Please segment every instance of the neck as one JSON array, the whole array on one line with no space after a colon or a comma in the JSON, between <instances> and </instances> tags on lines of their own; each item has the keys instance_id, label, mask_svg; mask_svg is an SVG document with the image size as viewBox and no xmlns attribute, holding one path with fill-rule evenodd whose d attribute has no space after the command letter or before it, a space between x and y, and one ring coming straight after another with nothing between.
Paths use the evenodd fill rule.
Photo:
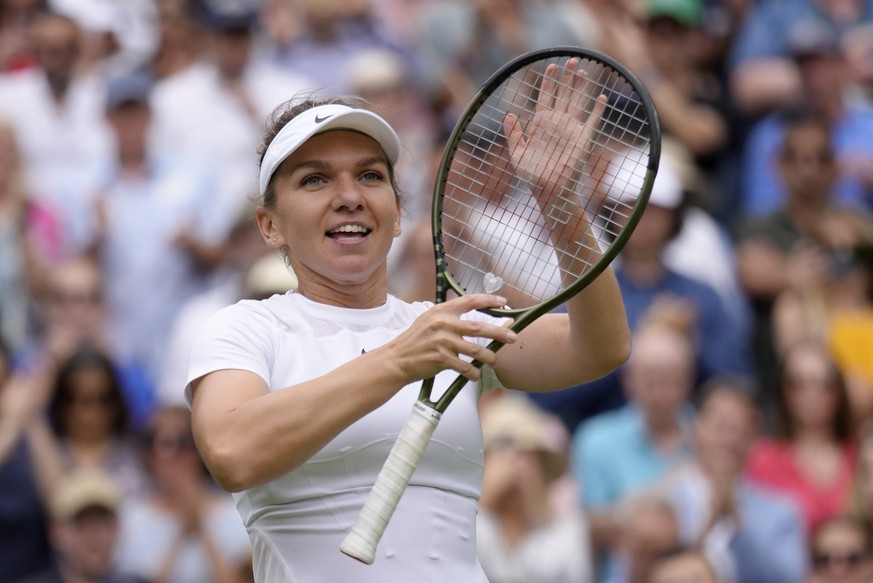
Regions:
<instances>
[{"instance_id":1,"label":"neck","mask_svg":"<svg viewBox=\"0 0 873 583\"><path fill-rule=\"evenodd\" d=\"M65 97L71 83L72 76L68 74L52 73L47 72L46 77L50 90L55 101L59 103L64 100Z\"/></svg>"},{"instance_id":2,"label":"neck","mask_svg":"<svg viewBox=\"0 0 873 583\"><path fill-rule=\"evenodd\" d=\"M99 577L86 573L81 570L76 568L68 562L64 561L60 565L58 569L61 576L60 579L63 583L95 583Z\"/></svg>"},{"instance_id":3,"label":"neck","mask_svg":"<svg viewBox=\"0 0 873 583\"><path fill-rule=\"evenodd\" d=\"M69 442L71 452L80 464L87 465L99 464L105 455L108 449L108 441L105 437L89 436L84 436Z\"/></svg>"},{"instance_id":4,"label":"neck","mask_svg":"<svg viewBox=\"0 0 873 583\"><path fill-rule=\"evenodd\" d=\"M680 432L679 425L674 417L646 416L646 430L647 434L651 440L658 445L669 445L678 437Z\"/></svg>"},{"instance_id":5,"label":"neck","mask_svg":"<svg viewBox=\"0 0 873 583\"><path fill-rule=\"evenodd\" d=\"M826 200L822 199L814 199L808 198L801 201L789 199L786 209L787 213L796 227L803 232L807 232L820 224L823 214L825 214L829 206Z\"/></svg>"},{"instance_id":6,"label":"neck","mask_svg":"<svg viewBox=\"0 0 873 583\"><path fill-rule=\"evenodd\" d=\"M310 300L315 302L337 307L359 309L374 308L384 305L387 300L388 291L387 278L387 269L383 268L380 272L368 278L362 283L343 284L323 277L301 277L301 274L292 263L292 268L298 276L298 287L296 292Z\"/></svg>"},{"instance_id":7,"label":"neck","mask_svg":"<svg viewBox=\"0 0 873 583\"><path fill-rule=\"evenodd\" d=\"M119 164L123 173L130 175L141 175L145 173L146 165L146 158L144 149L126 149L119 152Z\"/></svg>"},{"instance_id":8,"label":"neck","mask_svg":"<svg viewBox=\"0 0 873 583\"><path fill-rule=\"evenodd\" d=\"M796 429L793 441L798 445L818 445L829 444L834 441L831 435L828 427L822 426L806 427Z\"/></svg>"}]
</instances>

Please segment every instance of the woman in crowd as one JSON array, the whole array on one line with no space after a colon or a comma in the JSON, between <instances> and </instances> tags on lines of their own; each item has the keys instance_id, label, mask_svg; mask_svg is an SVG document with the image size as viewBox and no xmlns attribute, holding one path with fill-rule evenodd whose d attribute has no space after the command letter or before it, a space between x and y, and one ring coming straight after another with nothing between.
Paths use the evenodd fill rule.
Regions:
<instances>
[{"instance_id":1,"label":"woman in crowd","mask_svg":"<svg viewBox=\"0 0 873 583\"><path fill-rule=\"evenodd\" d=\"M840 513L849 499L854 472L854 432L845 382L823 343L805 340L785 351L781 364L776 436L762 438L752 450L747 471L752 479L785 493L794 499L803 512L810 532L823 521Z\"/></svg>"},{"instance_id":2,"label":"woman in crowd","mask_svg":"<svg viewBox=\"0 0 873 583\"><path fill-rule=\"evenodd\" d=\"M128 414L116 369L111 359L100 351L84 346L75 351L59 365L54 382L54 390L50 407L53 426L57 437L63 471L68 472L78 469L94 468L103 470L115 479L123 494L130 495L143 491L145 483L145 474L140 461L140 455L128 427Z\"/></svg>"}]
</instances>

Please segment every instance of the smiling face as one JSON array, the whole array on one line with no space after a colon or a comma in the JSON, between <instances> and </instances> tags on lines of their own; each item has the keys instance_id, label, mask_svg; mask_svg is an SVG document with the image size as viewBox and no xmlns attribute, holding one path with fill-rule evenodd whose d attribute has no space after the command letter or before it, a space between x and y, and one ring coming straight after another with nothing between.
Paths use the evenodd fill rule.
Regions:
<instances>
[{"instance_id":1,"label":"smiling face","mask_svg":"<svg viewBox=\"0 0 873 583\"><path fill-rule=\"evenodd\" d=\"M305 295L317 295L327 302L348 306L350 296L356 296L364 289L379 303L383 302L387 289L387 255L393 240L399 233L399 201L392 186L386 155L376 141L360 132L337 130L313 136L286 159L275 174L276 201L274 206L258 208L258 219L262 234L272 248L284 247L299 281L299 291Z\"/></svg>"}]
</instances>

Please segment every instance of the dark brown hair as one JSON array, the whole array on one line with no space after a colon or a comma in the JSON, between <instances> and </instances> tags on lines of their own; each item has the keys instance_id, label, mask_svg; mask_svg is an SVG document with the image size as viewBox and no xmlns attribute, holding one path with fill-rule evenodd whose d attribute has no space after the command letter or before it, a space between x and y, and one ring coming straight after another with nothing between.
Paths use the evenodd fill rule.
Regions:
<instances>
[{"instance_id":1,"label":"dark brown hair","mask_svg":"<svg viewBox=\"0 0 873 583\"><path fill-rule=\"evenodd\" d=\"M102 370L105 374L107 381L107 389L112 418L112 434L118 437L126 436L129 427L128 413L121 386L120 378L114 363L109 356L98 350L87 346L82 346L60 365L55 376L52 400L50 407L52 425L55 432L60 438L68 435L68 428L64 419L64 414L73 402L75 392L74 375L82 370L95 369Z\"/></svg>"},{"instance_id":2,"label":"dark brown hair","mask_svg":"<svg viewBox=\"0 0 873 583\"><path fill-rule=\"evenodd\" d=\"M831 436L841 442L847 442L853 439L855 433L848 393L848 389L843 375L825 346L815 340L802 340L790 346L781 359L777 373L778 401L778 408L779 414L776 429L776 437L787 441L793 439L796 433L795 424L788 410L787 395L790 379L788 373L788 365L793 353L804 348L811 348L820 351L827 359L831 384L837 395L837 408L831 423Z\"/></svg>"}]
</instances>

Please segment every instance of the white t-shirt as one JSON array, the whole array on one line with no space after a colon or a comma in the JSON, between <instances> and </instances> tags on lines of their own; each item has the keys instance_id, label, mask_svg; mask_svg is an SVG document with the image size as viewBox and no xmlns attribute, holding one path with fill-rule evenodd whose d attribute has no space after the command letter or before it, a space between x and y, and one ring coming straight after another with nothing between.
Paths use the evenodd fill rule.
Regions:
<instances>
[{"instance_id":1,"label":"white t-shirt","mask_svg":"<svg viewBox=\"0 0 873 583\"><path fill-rule=\"evenodd\" d=\"M484 462L478 411L478 389L475 383L468 384L447 409L383 537L373 565L368 566L339 553L339 545L350 529L418 395L419 382L403 389L384 405L350 426L299 468L271 482L233 495L254 547L255 581L309 583L327 582L460 581L474 583L487 581L477 560L475 523ZM428 303L408 304L390 295L385 305L370 309L346 309L316 303L291 292L261 301L244 300L213 315L201 331L193 349L185 397L190 404L190 382L218 369L248 370L264 378L273 392L320 376L353 359L392 340L409 327L412 321L432 306ZM437 376L434 393L440 395L456 376L451 370ZM498 323L497 319L474 311L465 317ZM348 388L349 392L367 390L367 378L361 378L360 384Z\"/></svg>"}]
</instances>

